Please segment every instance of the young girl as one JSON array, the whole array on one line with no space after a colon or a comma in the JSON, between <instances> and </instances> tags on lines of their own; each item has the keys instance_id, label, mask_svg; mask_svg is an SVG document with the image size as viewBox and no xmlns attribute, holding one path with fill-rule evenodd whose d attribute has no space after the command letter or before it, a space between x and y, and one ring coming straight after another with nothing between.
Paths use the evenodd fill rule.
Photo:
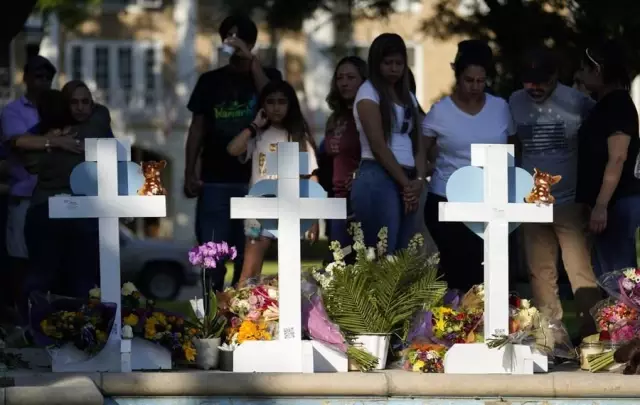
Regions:
<instances>
[{"instance_id":1,"label":"young girl","mask_svg":"<svg viewBox=\"0 0 640 405\"><path fill-rule=\"evenodd\" d=\"M277 150L277 144L283 142L299 142L301 152L307 152L309 161L308 166L310 173L318 168L315 152L315 146L306 122L303 117L299 103L294 88L288 83L284 81L271 81L265 86L260 95L258 102L260 109L252 124L235 137L229 144L227 148L229 155L237 156L244 162L252 160L252 173L250 183L250 188L260 180L276 178L267 174L267 154ZM275 236L261 227L257 220L246 220L245 225L245 233L247 237L243 267L239 284L260 275L265 253ZM318 235L317 222L308 232L309 239L315 241ZM317 176L311 176L311 180L318 182Z\"/></svg>"}]
</instances>

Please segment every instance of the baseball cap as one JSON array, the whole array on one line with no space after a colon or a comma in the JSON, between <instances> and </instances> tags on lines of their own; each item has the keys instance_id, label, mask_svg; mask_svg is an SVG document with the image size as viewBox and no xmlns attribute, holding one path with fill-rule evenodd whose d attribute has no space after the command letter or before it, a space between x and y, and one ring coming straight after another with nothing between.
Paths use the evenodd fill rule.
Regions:
<instances>
[{"instance_id":1,"label":"baseball cap","mask_svg":"<svg viewBox=\"0 0 640 405\"><path fill-rule=\"evenodd\" d=\"M557 71L557 64L550 50L546 48L531 50L525 55L521 78L523 83L547 83Z\"/></svg>"},{"instance_id":2,"label":"baseball cap","mask_svg":"<svg viewBox=\"0 0 640 405\"><path fill-rule=\"evenodd\" d=\"M53 78L57 72L57 70L53 64L46 58L42 56L38 55L33 55L35 56L30 57L26 64L25 63L24 72L26 74L31 73L41 69L48 71Z\"/></svg>"}]
</instances>

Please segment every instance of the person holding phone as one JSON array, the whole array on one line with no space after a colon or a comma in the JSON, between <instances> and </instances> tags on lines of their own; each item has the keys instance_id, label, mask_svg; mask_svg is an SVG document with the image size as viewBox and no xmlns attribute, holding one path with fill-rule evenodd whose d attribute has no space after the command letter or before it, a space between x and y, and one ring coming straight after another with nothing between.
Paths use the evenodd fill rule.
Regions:
<instances>
[{"instance_id":1,"label":"person holding phone","mask_svg":"<svg viewBox=\"0 0 640 405\"><path fill-rule=\"evenodd\" d=\"M220 38L228 52L232 53L228 64L215 70L204 73L199 79L193 91L187 107L193 114L186 144L185 158L184 189L187 198L198 198L196 213L196 235L199 243L225 241L238 248L238 256L234 263L233 284L238 281L242 268L244 241L242 220L230 218L230 199L247 195L251 166L229 155L226 150L230 141L253 121L257 110L257 97L262 88L271 80L281 80L281 75L276 69L263 68L257 57L251 52L257 40L257 27L251 19L244 15L231 15L222 22L219 29ZM208 288L223 290L226 268L223 264L211 270L211 278L207 277Z\"/></svg>"},{"instance_id":2,"label":"person holding phone","mask_svg":"<svg viewBox=\"0 0 640 405\"><path fill-rule=\"evenodd\" d=\"M318 168L315 150L315 145L308 126L302 114L299 102L294 88L288 83L284 81L274 81L265 86L260 96L259 102L260 110L251 124L243 130L228 144L227 151L232 156L237 156L241 162L251 161L251 172L250 187L263 179L274 179L278 177L267 175L267 153L276 151L278 143L287 142L297 142L300 146L300 151L307 152L309 171L313 173ZM260 275L266 251L276 237L271 233L263 228L257 220L245 220L245 227L246 242L245 247L245 257L239 284L243 283ZM308 232L309 239L315 241L319 235L317 221ZM318 182L317 176L312 175L311 180Z\"/></svg>"}]
</instances>

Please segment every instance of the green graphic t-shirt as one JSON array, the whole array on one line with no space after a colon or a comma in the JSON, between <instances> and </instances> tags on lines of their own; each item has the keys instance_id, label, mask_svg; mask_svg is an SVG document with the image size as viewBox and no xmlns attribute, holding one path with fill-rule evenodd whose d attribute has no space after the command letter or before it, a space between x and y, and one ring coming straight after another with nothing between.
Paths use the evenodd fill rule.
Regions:
<instances>
[{"instance_id":1,"label":"green graphic t-shirt","mask_svg":"<svg viewBox=\"0 0 640 405\"><path fill-rule=\"evenodd\" d=\"M205 183L249 183L251 165L240 163L237 157L230 156L226 150L228 143L240 132L250 124L257 112L257 91L250 73L237 72L228 66L205 73L199 78L187 107L193 114L200 114L204 116L205 133L203 142L201 178ZM268 68L264 71L271 80L281 80L281 73L275 69Z\"/></svg>"}]
</instances>

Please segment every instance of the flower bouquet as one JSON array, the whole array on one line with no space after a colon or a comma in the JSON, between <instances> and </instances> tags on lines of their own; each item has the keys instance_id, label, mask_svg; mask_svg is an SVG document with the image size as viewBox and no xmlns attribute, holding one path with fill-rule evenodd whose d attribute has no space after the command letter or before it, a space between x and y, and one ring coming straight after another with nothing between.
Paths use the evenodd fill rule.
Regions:
<instances>
[{"instance_id":1,"label":"flower bouquet","mask_svg":"<svg viewBox=\"0 0 640 405\"><path fill-rule=\"evenodd\" d=\"M640 325L639 314L637 309L626 304L626 301L619 301L613 298L609 298L600 302L591 310L591 314L596 322L597 327L599 331L598 341L603 345L607 345L611 348L616 345L620 345L628 342L640 335ZM591 372L597 372L608 368L615 363L613 350L602 351L602 353L594 354L587 356L588 367Z\"/></svg>"},{"instance_id":2,"label":"flower bouquet","mask_svg":"<svg viewBox=\"0 0 640 405\"><path fill-rule=\"evenodd\" d=\"M34 293L31 297L32 308L31 313L31 321L34 338L37 345L58 348L70 343L90 357L94 356L104 348L114 322L116 311L116 304L97 302L93 300L83 300L74 298L62 297L49 294L45 295Z\"/></svg>"},{"instance_id":3,"label":"flower bouquet","mask_svg":"<svg viewBox=\"0 0 640 405\"><path fill-rule=\"evenodd\" d=\"M543 324L540 313L536 307L532 306L529 300L520 298L516 295L512 294L509 298L509 333L497 336L493 336L487 340L487 345L491 348L501 348L508 344L524 344L534 346L538 345L538 337L542 336L540 343L546 343L545 335L542 330Z\"/></svg>"},{"instance_id":4,"label":"flower bouquet","mask_svg":"<svg viewBox=\"0 0 640 405\"><path fill-rule=\"evenodd\" d=\"M447 349L445 346L441 345L425 343L412 343L404 352L403 368L408 371L430 373L444 373L444 357Z\"/></svg>"}]
</instances>

